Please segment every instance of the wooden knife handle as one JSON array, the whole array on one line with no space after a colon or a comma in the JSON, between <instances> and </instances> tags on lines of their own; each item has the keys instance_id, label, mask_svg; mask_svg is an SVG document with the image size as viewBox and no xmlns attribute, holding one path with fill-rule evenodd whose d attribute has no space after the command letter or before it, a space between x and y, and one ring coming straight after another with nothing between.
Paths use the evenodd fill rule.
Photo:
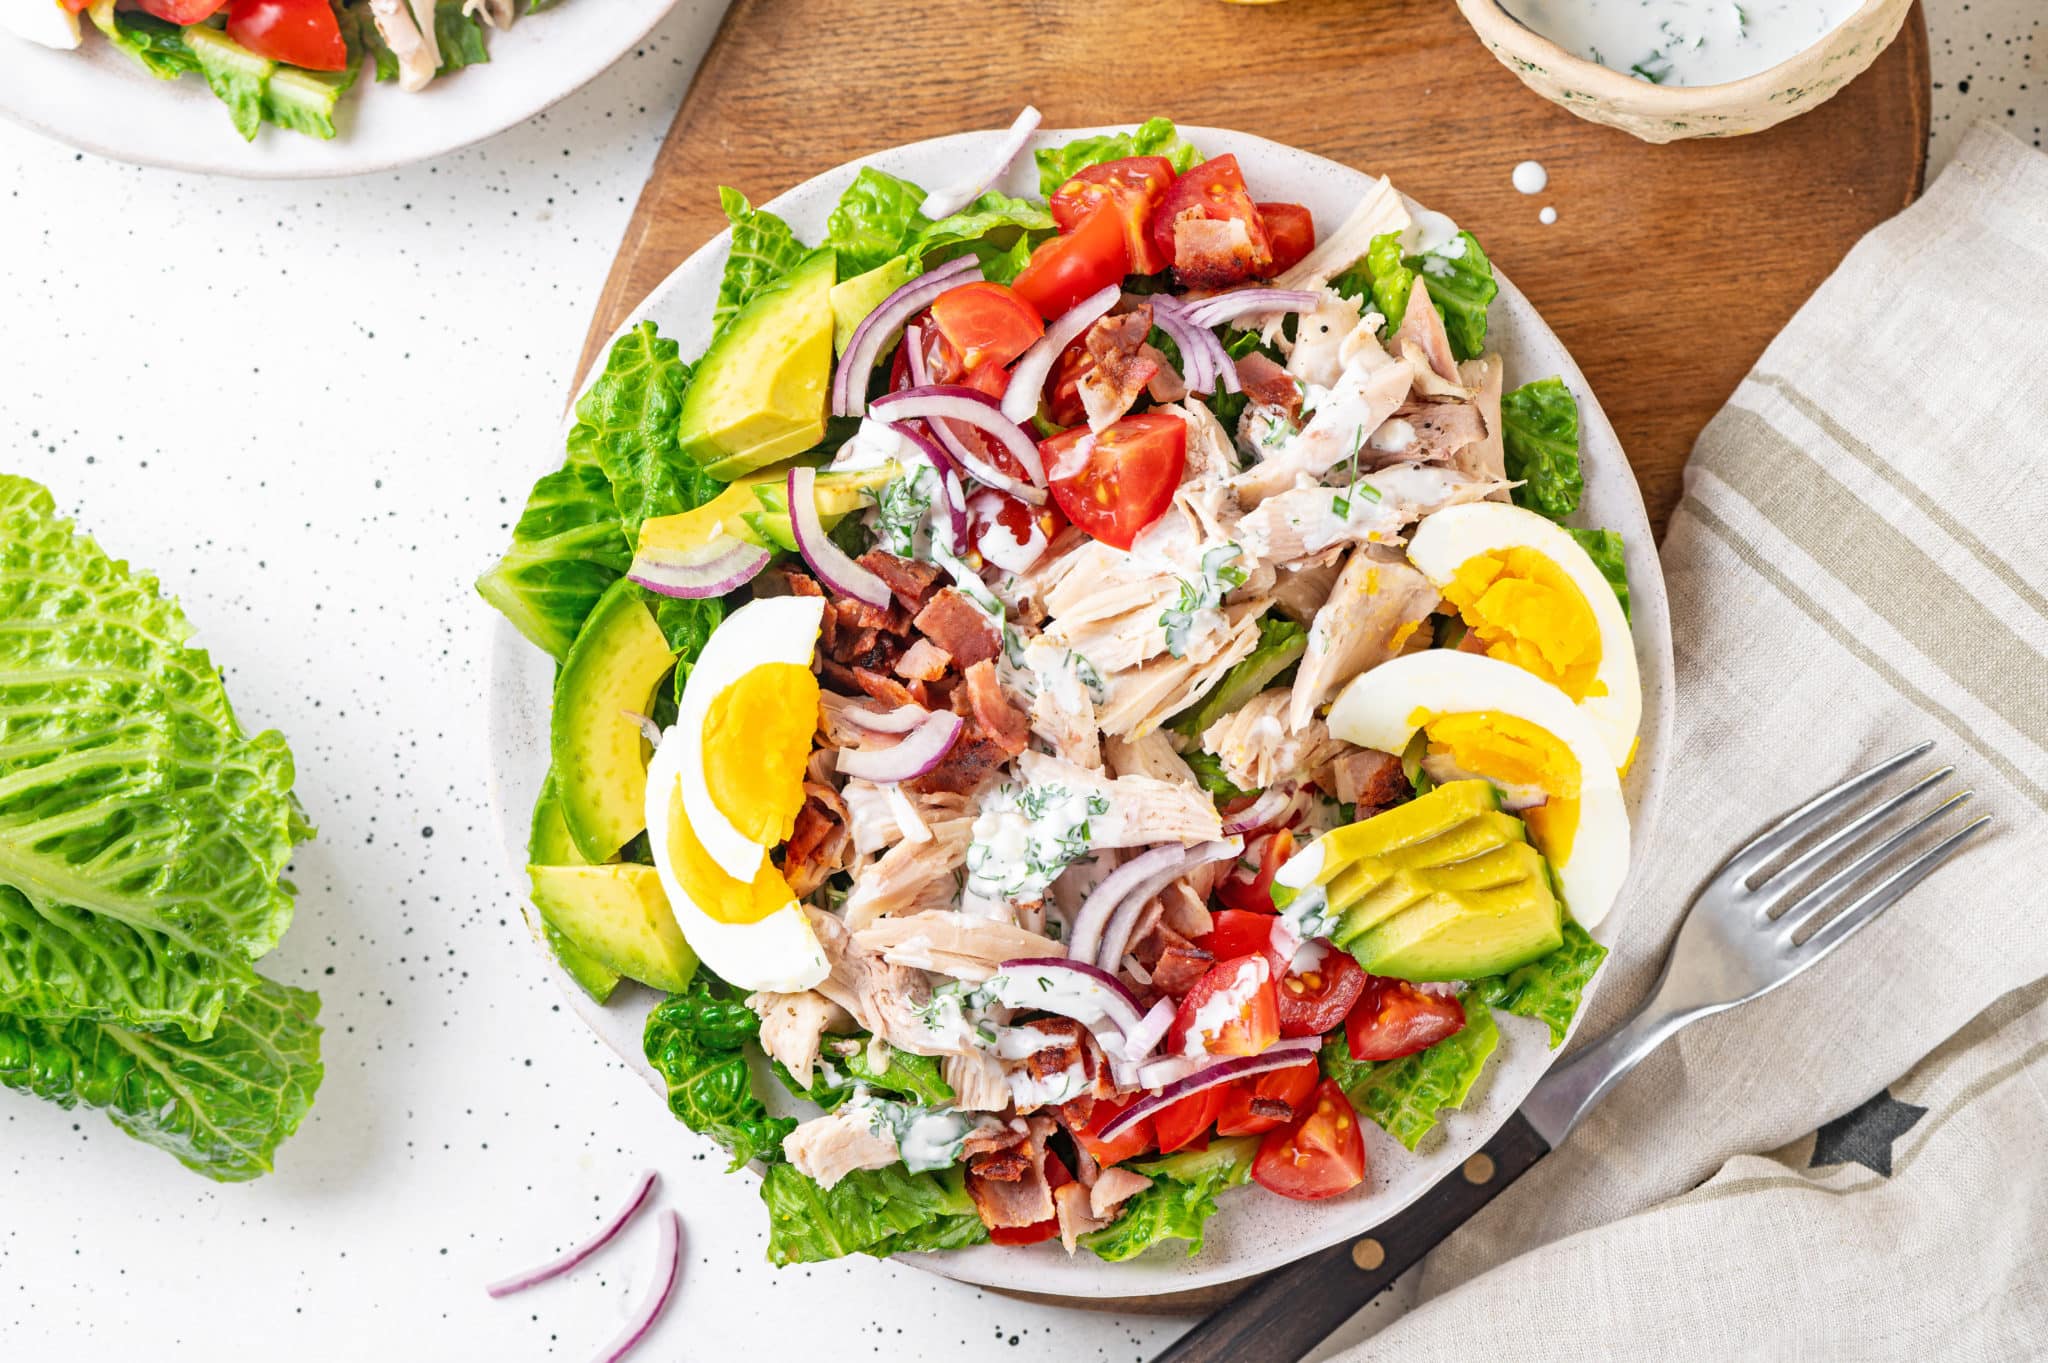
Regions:
<instances>
[{"instance_id":1,"label":"wooden knife handle","mask_svg":"<svg viewBox=\"0 0 2048 1363\"><path fill-rule=\"evenodd\" d=\"M1316 1253L1262 1278L1167 1349L1155 1363L1295 1363L1551 1150L1529 1122L1517 1111L1483 1147L1408 1208L1377 1226L1371 1234Z\"/></svg>"}]
</instances>

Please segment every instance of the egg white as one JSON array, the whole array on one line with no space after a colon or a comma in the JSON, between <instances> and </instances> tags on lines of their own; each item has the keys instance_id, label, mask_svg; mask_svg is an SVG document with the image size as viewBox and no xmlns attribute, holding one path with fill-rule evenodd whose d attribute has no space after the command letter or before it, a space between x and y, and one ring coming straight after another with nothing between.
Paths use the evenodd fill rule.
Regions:
<instances>
[{"instance_id":1,"label":"egg white","mask_svg":"<svg viewBox=\"0 0 2048 1363\"><path fill-rule=\"evenodd\" d=\"M668 836L671 801L681 796L685 772L700 766L692 737L678 726L669 730L655 753L648 772L646 814L654 863L682 935L706 966L728 983L740 989L798 992L815 986L829 975L829 962L804 910L794 897L787 906L751 923L727 923L711 917L688 895L675 870Z\"/></svg>"},{"instance_id":2,"label":"egg white","mask_svg":"<svg viewBox=\"0 0 2048 1363\"><path fill-rule=\"evenodd\" d=\"M789 663L809 668L820 629L825 601L819 597L787 596L759 598L733 612L714 630L696 660L682 694L672 734L682 742L677 761L685 812L700 841L718 864L737 880L752 881L769 851L740 830L715 806L705 775L702 754L704 721L715 698L745 673L766 663ZM649 823L650 830L666 826Z\"/></svg>"},{"instance_id":3,"label":"egg white","mask_svg":"<svg viewBox=\"0 0 2048 1363\"><path fill-rule=\"evenodd\" d=\"M1586 715L1558 688L1511 664L1480 655L1439 648L1402 656L1365 672L1348 684L1330 709L1327 726L1334 736L1363 747L1401 754L1419 725L1413 718L1419 710L1424 717L1491 710L1516 716L1549 732L1567 747L1581 769L1580 814L1569 857L1554 865L1567 905L1579 924L1590 929L1607 915L1626 876L1630 855L1630 825L1618 778L1605 743Z\"/></svg>"},{"instance_id":4,"label":"egg white","mask_svg":"<svg viewBox=\"0 0 2048 1363\"><path fill-rule=\"evenodd\" d=\"M1508 503L1478 502L1447 508L1424 519L1408 545L1408 558L1439 590L1452 580L1462 565L1474 557L1516 547L1527 547L1552 561L1573 582L1592 610L1600 636L1601 658L1595 675L1607 694L1588 696L1577 704L1594 725L1617 768L1626 766L1641 722L1641 685L1631 629L1612 588L1584 548L1563 529L1537 513Z\"/></svg>"}]
</instances>

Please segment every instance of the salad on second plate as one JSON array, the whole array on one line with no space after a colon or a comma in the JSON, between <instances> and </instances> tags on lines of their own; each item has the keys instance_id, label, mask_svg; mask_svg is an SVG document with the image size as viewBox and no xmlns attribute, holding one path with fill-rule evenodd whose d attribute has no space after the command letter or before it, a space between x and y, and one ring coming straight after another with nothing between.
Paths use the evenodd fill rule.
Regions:
<instances>
[{"instance_id":1,"label":"salad on second plate","mask_svg":"<svg viewBox=\"0 0 2048 1363\"><path fill-rule=\"evenodd\" d=\"M665 991L644 1036L678 1118L764 1170L772 1261L1051 1241L1120 1261L1171 1238L1197 1249L1220 1190L1249 1180L1284 1198L1322 1200L1369 1184L1366 1120L1411 1149L1466 1095L1498 1040L1495 1009L1541 1019L1559 1042L1604 951L1591 937L1628 869L1629 825L1618 776L1633 758L1641 703L1618 536L1558 525L1579 501L1576 402L1555 377L1515 387L1486 343L1493 270L1476 239L1378 182L1340 224L1255 196L1260 167L1200 154L1164 120L1035 152L1044 203L986 191L1032 130L1029 110L981 187L935 195L869 167L858 172L816 246L725 190L733 237L708 350L691 366L645 322L623 336L580 406L565 465L539 481L483 594L558 662L549 777L533 821L531 878L541 929L568 973L601 1002L624 976ZM795 1101L764 1101L763 1067Z\"/></svg>"}]
</instances>

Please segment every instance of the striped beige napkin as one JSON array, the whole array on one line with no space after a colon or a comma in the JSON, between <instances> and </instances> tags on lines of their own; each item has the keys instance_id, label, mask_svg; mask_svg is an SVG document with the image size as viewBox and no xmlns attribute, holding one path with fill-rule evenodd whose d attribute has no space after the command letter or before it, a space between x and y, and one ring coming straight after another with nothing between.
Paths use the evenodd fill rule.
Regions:
<instances>
[{"instance_id":1,"label":"striped beige napkin","mask_svg":"<svg viewBox=\"0 0 2048 1363\"><path fill-rule=\"evenodd\" d=\"M1728 851L1820 785L1927 737L1997 824L1966 853L1832 957L1764 1000L1698 1024L1649 1059L1563 1146L1430 1257L1400 1307L1369 1312L1345 1334L1379 1330L1342 1358L2048 1358L2048 237L2048 159L1991 127L1978 127L1923 201L1868 236L1792 321L1698 441L1662 555L1670 591L1678 678L1675 750L1663 819L1584 1038L1601 1035L1648 991L1691 892ZM1796 185L1759 207L1756 249L1770 250L1769 215L1797 211Z\"/></svg>"}]
</instances>

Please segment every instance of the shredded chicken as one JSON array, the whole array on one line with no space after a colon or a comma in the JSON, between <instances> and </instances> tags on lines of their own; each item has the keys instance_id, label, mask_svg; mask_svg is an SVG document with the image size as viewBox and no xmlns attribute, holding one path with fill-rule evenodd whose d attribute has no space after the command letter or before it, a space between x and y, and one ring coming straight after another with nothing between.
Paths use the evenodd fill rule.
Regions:
<instances>
[{"instance_id":1,"label":"shredded chicken","mask_svg":"<svg viewBox=\"0 0 2048 1363\"><path fill-rule=\"evenodd\" d=\"M848 1010L813 990L796 993L758 992L745 1000L761 1020L759 1040L763 1050L772 1058L781 1062L804 1088L809 1086L825 1034L849 1032L857 1026Z\"/></svg>"},{"instance_id":2,"label":"shredded chicken","mask_svg":"<svg viewBox=\"0 0 2048 1363\"><path fill-rule=\"evenodd\" d=\"M871 1057L886 1065L886 1048L891 1046L916 1054L933 1056L964 1053L974 1050L971 1039L942 1032L919 1010L930 1001L931 988L922 971L890 961L858 941L837 916L814 906L806 906L806 912L829 962L829 974L816 990L844 1008L872 1034Z\"/></svg>"},{"instance_id":3,"label":"shredded chicken","mask_svg":"<svg viewBox=\"0 0 2048 1363\"><path fill-rule=\"evenodd\" d=\"M1406 229L1413 220L1402 198L1384 175L1373 185L1336 231L1321 239L1309 254L1273 281L1275 288L1304 290L1319 289L1367 254L1374 237ZM1280 336L1285 315L1276 314L1265 321L1261 338L1270 345Z\"/></svg>"},{"instance_id":4,"label":"shredded chicken","mask_svg":"<svg viewBox=\"0 0 2048 1363\"><path fill-rule=\"evenodd\" d=\"M844 905L847 926L859 930L887 916L909 914L950 905L957 890L954 874L964 864L972 832L972 818L964 815L926 824L930 836L922 842L898 841L877 859L855 867L853 886Z\"/></svg>"},{"instance_id":5,"label":"shredded chicken","mask_svg":"<svg viewBox=\"0 0 2048 1363\"><path fill-rule=\"evenodd\" d=\"M899 1148L892 1132L875 1130L864 1115L849 1107L843 1107L800 1124L783 1139L782 1151L793 1167L828 1190L853 1171L885 1168L899 1160Z\"/></svg>"},{"instance_id":6,"label":"shredded chicken","mask_svg":"<svg viewBox=\"0 0 2048 1363\"><path fill-rule=\"evenodd\" d=\"M1072 791L1084 791L1103 796L1109 810L1090 819L1091 844L1096 848L1150 846L1164 842L1196 843L1213 840L1221 836L1221 820L1210 798L1199 786L1179 784L1141 775L1108 777L1045 754L1026 752L1017 761L1024 779L1034 786L1061 785Z\"/></svg>"},{"instance_id":7,"label":"shredded chicken","mask_svg":"<svg viewBox=\"0 0 2048 1363\"><path fill-rule=\"evenodd\" d=\"M514 0L464 0L462 12L465 16L480 16L483 22L493 30L503 30L509 27L513 20L516 12Z\"/></svg>"},{"instance_id":8,"label":"shredded chicken","mask_svg":"<svg viewBox=\"0 0 2048 1363\"><path fill-rule=\"evenodd\" d=\"M1390 358L1369 335L1359 344L1355 333L1348 339L1354 352L1335 384L1329 387L1300 430L1265 449L1266 435L1252 449L1260 460L1228 482L1240 506L1250 510L1276 494L1299 486L1315 484L1324 474L1359 455L1364 438L1395 413L1408 398L1415 376L1412 365Z\"/></svg>"},{"instance_id":9,"label":"shredded chicken","mask_svg":"<svg viewBox=\"0 0 2048 1363\"><path fill-rule=\"evenodd\" d=\"M1248 551L1261 559L1283 564L1346 543L1394 546L1404 542L1403 528L1446 506L1481 500L1503 484L1435 465L1399 463L1377 470L1351 489L1313 485L1298 487L1268 498L1244 516L1240 525Z\"/></svg>"},{"instance_id":10,"label":"shredded chicken","mask_svg":"<svg viewBox=\"0 0 2048 1363\"><path fill-rule=\"evenodd\" d=\"M398 63L400 89L416 92L430 82L439 68L441 60L434 24L434 0L375 0L371 0L371 14L376 27Z\"/></svg>"},{"instance_id":11,"label":"shredded chicken","mask_svg":"<svg viewBox=\"0 0 2048 1363\"><path fill-rule=\"evenodd\" d=\"M1075 1254L1081 1236L1102 1228L1108 1224L1107 1219L1095 1217L1090 1209L1091 1193L1089 1188L1077 1181L1063 1185L1053 1192L1061 1244L1069 1255Z\"/></svg>"},{"instance_id":12,"label":"shredded chicken","mask_svg":"<svg viewBox=\"0 0 2048 1363\"><path fill-rule=\"evenodd\" d=\"M1282 565L1277 571L1273 595L1275 608L1296 623L1306 625L1329 596L1336 579L1344 552L1342 546L1334 546L1318 554Z\"/></svg>"},{"instance_id":13,"label":"shredded chicken","mask_svg":"<svg viewBox=\"0 0 2048 1363\"><path fill-rule=\"evenodd\" d=\"M1331 764L1352 746L1332 737L1321 719L1312 716L1298 728L1289 727L1293 693L1284 687L1262 692L1237 710L1218 719L1202 736L1203 747L1220 758L1225 776L1242 789L1259 790L1285 780L1328 785Z\"/></svg>"},{"instance_id":14,"label":"shredded chicken","mask_svg":"<svg viewBox=\"0 0 2048 1363\"><path fill-rule=\"evenodd\" d=\"M1457 467L1470 475L1495 481L1502 484L1487 496L1489 500L1509 501L1504 451L1502 402L1504 379L1504 364L1499 354L1489 354L1478 359L1461 363L1459 369L1461 380L1477 392L1474 401L1484 428L1484 435L1480 441L1461 450L1454 461Z\"/></svg>"},{"instance_id":15,"label":"shredded chicken","mask_svg":"<svg viewBox=\"0 0 2048 1363\"><path fill-rule=\"evenodd\" d=\"M1122 1204L1131 1197L1151 1186L1151 1179L1118 1166L1110 1166L1102 1170L1090 1191L1090 1211L1093 1216L1105 1220L1113 1217Z\"/></svg>"},{"instance_id":16,"label":"shredded chicken","mask_svg":"<svg viewBox=\"0 0 2048 1363\"><path fill-rule=\"evenodd\" d=\"M1181 659L1165 655L1109 679L1107 700L1098 713L1104 734L1134 739L1143 737L1215 686L1225 672L1257 648L1258 622L1267 604L1261 600L1225 607L1222 611L1222 629L1207 637L1200 648L1192 647Z\"/></svg>"},{"instance_id":17,"label":"shredded chicken","mask_svg":"<svg viewBox=\"0 0 2048 1363\"><path fill-rule=\"evenodd\" d=\"M888 962L978 982L989 978L1004 961L1064 955L1064 948L1054 940L998 920L935 909L905 917L887 918L854 933L854 940L862 949L879 954Z\"/></svg>"},{"instance_id":18,"label":"shredded chicken","mask_svg":"<svg viewBox=\"0 0 2048 1363\"><path fill-rule=\"evenodd\" d=\"M1198 401L1188 401L1165 409L1181 416L1188 428L1184 482L1200 484L1213 482L1230 477L1237 472L1238 462L1229 434L1205 403Z\"/></svg>"},{"instance_id":19,"label":"shredded chicken","mask_svg":"<svg viewBox=\"0 0 2048 1363\"><path fill-rule=\"evenodd\" d=\"M1163 781L1187 785L1195 785L1195 775L1163 730L1155 729L1136 739L1110 737L1106 744L1107 766L1113 776L1144 776Z\"/></svg>"},{"instance_id":20,"label":"shredded chicken","mask_svg":"<svg viewBox=\"0 0 2048 1363\"><path fill-rule=\"evenodd\" d=\"M1468 396L1470 391L1462 387L1455 357L1441 316L1430 299L1423 280L1418 277L1414 282L1400 325L1390 338L1388 349L1391 353L1407 360L1416 370L1416 382L1419 390L1427 392L1430 378L1434 378Z\"/></svg>"},{"instance_id":21,"label":"shredded chicken","mask_svg":"<svg viewBox=\"0 0 2048 1363\"><path fill-rule=\"evenodd\" d=\"M1289 727L1299 731L1345 682L1397 653L1441 598L1428 579L1398 556L1378 557L1369 549L1354 550L1339 575L1328 601L1318 612L1310 628L1307 648L1299 665L1289 710Z\"/></svg>"},{"instance_id":22,"label":"shredded chicken","mask_svg":"<svg viewBox=\"0 0 2048 1363\"><path fill-rule=\"evenodd\" d=\"M987 1053L979 1050L945 1056L942 1062L942 1075L955 1094L955 1106L964 1111L1001 1111L1009 1104L1010 1090L1002 1066Z\"/></svg>"}]
</instances>

